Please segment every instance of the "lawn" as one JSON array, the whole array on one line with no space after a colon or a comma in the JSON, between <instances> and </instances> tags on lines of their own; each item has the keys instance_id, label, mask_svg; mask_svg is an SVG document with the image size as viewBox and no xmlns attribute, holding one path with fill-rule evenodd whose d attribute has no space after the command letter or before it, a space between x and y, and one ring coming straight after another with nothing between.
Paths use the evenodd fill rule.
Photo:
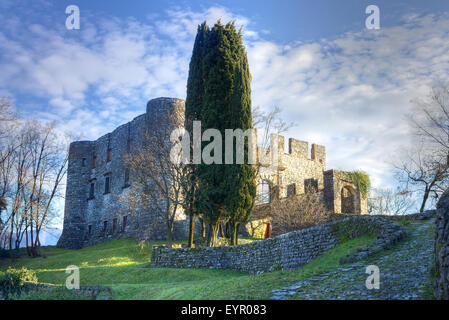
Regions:
<instances>
[{"instance_id":1,"label":"lawn","mask_svg":"<svg viewBox=\"0 0 449 320\"><path fill-rule=\"evenodd\" d=\"M340 258L374 241L376 237L370 236L365 236L344 243L320 256L310 263L298 270L273 272L256 275L251 275L234 271L202 269L166 269L148 268L151 257L151 246L163 242L152 242L141 246L133 239L123 239L79 250L69 250L52 247L42 247L44 257L36 258L29 258L24 256L14 261L7 259L0 260L0 270L5 270L10 266L18 268L23 266L36 272L39 282L60 285L65 284L66 277L65 268L70 265L77 265L80 269L80 277L81 285L100 285L110 287L113 291L113 299L266 299L270 297L272 291L309 276L330 271L338 267ZM55 299L54 294L40 297Z\"/></svg>"}]
</instances>

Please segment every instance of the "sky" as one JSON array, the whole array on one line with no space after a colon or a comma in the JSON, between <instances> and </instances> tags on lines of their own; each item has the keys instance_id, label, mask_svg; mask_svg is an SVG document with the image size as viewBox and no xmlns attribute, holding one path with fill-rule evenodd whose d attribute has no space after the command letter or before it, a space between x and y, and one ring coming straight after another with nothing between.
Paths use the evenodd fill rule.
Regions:
<instances>
[{"instance_id":1,"label":"sky","mask_svg":"<svg viewBox=\"0 0 449 320\"><path fill-rule=\"evenodd\" d=\"M427 96L432 86L449 81L449 1L318 0L310 1L111 1L46 1L0 0L0 95L9 97L18 111L25 117L59 122L59 130L68 131L83 139L95 139L143 113L148 100L161 96L185 98L188 67L197 27L203 20L213 25L219 18L223 22L234 21L242 27L252 78L252 104L267 111L279 106L283 119L297 124L284 135L326 146L328 168L347 170L359 169L370 173L373 187L390 187L395 185L390 163L403 147L411 143L409 125L405 117L413 108L413 101ZM65 23L68 16L65 11L70 4L80 8L80 30L67 30ZM378 5L380 12L380 30L366 29L367 5Z\"/></svg>"}]
</instances>

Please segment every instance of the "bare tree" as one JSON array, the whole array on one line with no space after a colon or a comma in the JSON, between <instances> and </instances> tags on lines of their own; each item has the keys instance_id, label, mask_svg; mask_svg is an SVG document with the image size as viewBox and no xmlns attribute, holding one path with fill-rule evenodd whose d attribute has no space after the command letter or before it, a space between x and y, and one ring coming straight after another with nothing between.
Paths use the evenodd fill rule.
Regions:
<instances>
[{"instance_id":1,"label":"bare tree","mask_svg":"<svg viewBox=\"0 0 449 320\"><path fill-rule=\"evenodd\" d=\"M408 118L414 130L411 136L414 145L402 151L401 158L393 163L397 179L404 189L423 196L420 207L420 212L424 211L429 199L435 201L448 186L449 162L449 89L448 85L440 85L433 88L427 98L414 100L415 108Z\"/></svg>"},{"instance_id":2,"label":"bare tree","mask_svg":"<svg viewBox=\"0 0 449 320\"><path fill-rule=\"evenodd\" d=\"M272 220L273 235L277 235L285 233L299 230L321 224L329 219L331 214L323 203L320 198L320 194L312 188L307 190L304 194L278 199L275 198L270 205L270 213Z\"/></svg>"},{"instance_id":3,"label":"bare tree","mask_svg":"<svg viewBox=\"0 0 449 320\"><path fill-rule=\"evenodd\" d=\"M164 114L158 115L168 120L172 125L149 125L143 137L143 142L141 146L131 154L125 157L126 166L129 168L132 179L132 186L126 197L122 197L122 201L125 201L127 207L135 212L143 211L152 212L158 215L166 225L167 237L167 246L172 247L174 222L181 212L187 205L186 199L184 195L184 191L185 185L188 181L189 174L187 166L183 163L175 160L180 160L182 150L175 154L171 151L173 145L170 140L173 129L183 126L183 115L174 110L171 111Z\"/></svg>"},{"instance_id":4,"label":"bare tree","mask_svg":"<svg viewBox=\"0 0 449 320\"><path fill-rule=\"evenodd\" d=\"M401 159L394 164L395 171L397 179L404 189L414 193L423 195L419 211L423 212L430 197L436 200L449 185L449 169L447 161L447 153L440 149L436 149L432 146L420 144L403 152Z\"/></svg>"},{"instance_id":5,"label":"bare tree","mask_svg":"<svg viewBox=\"0 0 449 320\"><path fill-rule=\"evenodd\" d=\"M449 152L449 85L442 84L433 88L432 89L428 97L421 99L417 99L414 101L415 105L415 109L413 113L408 116L411 123L415 129L415 134L420 137L426 143L435 144L440 148L435 148L446 150L446 153Z\"/></svg>"},{"instance_id":6,"label":"bare tree","mask_svg":"<svg viewBox=\"0 0 449 320\"><path fill-rule=\"evenodd\" d=\"M415 202L413 198L413 192L406 190L394 190L390 188L384 189L373 189L370 191L370 195L368 199L368 214L385 215L402 215L406 214L415 207Z\"/></svg>"},{"instance_id":7,"label":"bare tree","mask_svg":"<svg viewBox=\"0 0 449 320\"><path fill-rule=\"evenodd\" d=\"M17 250L24 236L26 236L27 248L29 254L33 256L39 256L40 240L39 236L42 228L48 225L54 215L53 205L56 197L60 196L61 184L65 176L67 165L67 143L56 132L53 124L44 125L36 121L27 122L18 120L18 126L14 133L9 136L10 144L6 151L3 147L3 152L9 154L0 165L1 191L7 201L7 205L5 209L7 220L8 244L9 249L13 249L13 239ZM4 234L6 229L1 230Z\"/></svg>"},{"instance_id":8,"label":"bare tree","mask_svg":"<svg viewBox=\"0 0 449 320\"><path fill-rule=\"evenodd\" d=\"M42 228L48 224L52 215L52 205L55 198L59 196L60 186L65 177L67 169L68 157L67 146L66 141L60 139L56 134L54 124L44 126L34 122L32 125L33 130L29 132L30 138L30 150L31 172L30 191L28 197L28 209L32 255L35 256L39 255L40 241L39 235Z\"/></svg>"},{"instance_id":9,"label":"bare tree","mask_svg":"<svg viewBox=\"0 0 449 320\"><path fill-rule=\"evenodd\" d=\"M276 106L269 112L265 112L257 105L252 111L252 117L253 127L258 130L258 138L259 146L263 148L269 148L271 134L281 134L288 131L288 130L296 125L292 122L286 122L282 119L281 114L281 109Z\"/></svg>"}]
</instances>

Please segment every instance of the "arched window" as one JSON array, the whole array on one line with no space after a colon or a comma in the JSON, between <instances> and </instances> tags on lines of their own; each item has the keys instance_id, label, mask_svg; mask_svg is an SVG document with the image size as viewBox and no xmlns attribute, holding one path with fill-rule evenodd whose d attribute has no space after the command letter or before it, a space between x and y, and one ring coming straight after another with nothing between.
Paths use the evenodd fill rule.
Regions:
<instances>
[{"instance_id":1,"label":"arched window","mask_svg":"<svg viewBox=\"0 0 449 320\"><path fill-rule=\"evenodd\" d=\"M270 203L270 185L267 181L263 180L259 183L257 190L257 196L256 203L259 204L266 204Z\"/></svg>"}]
</instances>

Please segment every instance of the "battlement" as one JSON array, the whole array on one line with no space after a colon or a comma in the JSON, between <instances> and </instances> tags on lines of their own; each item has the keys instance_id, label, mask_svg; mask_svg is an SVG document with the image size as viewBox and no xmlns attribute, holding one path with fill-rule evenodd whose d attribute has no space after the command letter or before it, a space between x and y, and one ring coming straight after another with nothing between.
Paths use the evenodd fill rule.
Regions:
<instances>
[{"instance_id":1,"label":"battlement","mask_svg":"<svg viewBox=\"0 0 449 320\"><path fill-rule=\"evenodd\" d=\"M288 139L288 152L285 152L285 147L284 145L285 137L281 135L275 134L271 134L270 139L270 148L266 151L271 153L271 150L277 146L279 156L289 156L298 158L304 160L308 160L317 162L321 164L325 167L326 161L326 156L325 147L321 145L316 144L312 144L310 152L309 154L309 142L291 138Z\"/></svg>"}]
</instances>

